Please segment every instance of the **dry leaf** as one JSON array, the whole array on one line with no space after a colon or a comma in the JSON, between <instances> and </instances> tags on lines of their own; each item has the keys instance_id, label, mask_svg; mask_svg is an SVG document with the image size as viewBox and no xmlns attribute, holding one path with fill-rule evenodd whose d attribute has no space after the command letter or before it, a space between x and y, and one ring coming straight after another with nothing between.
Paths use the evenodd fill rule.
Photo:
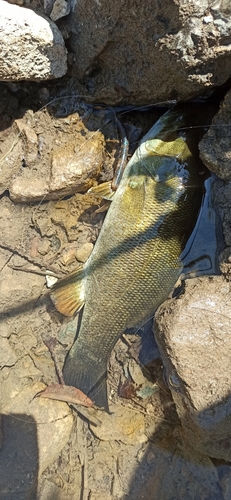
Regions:
<instances>
[{"instance_id":1,"label":"dry leaf","mask_svg":"<svg viewBox=\"0 0 231 500\"><path fill-rule=\"evenodd\" d=\"M83 392L75 387L65 385L57 384L52 384L47 386L45 390L38 394L37 396L45 398L53 399L65 402L70 403L81 405L86 407L90 407L95 406L91 399L86 396Z\"/></svg>"}]
</instances>

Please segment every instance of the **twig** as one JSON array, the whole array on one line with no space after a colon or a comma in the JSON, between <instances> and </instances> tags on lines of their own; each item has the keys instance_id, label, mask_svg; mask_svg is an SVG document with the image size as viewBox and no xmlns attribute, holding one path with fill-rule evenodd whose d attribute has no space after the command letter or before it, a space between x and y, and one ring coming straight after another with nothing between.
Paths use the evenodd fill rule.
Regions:
<instances>
[{"instance_id":1,"label":"twig","mask_svg":"<svg viewBox=\"0 0 231 500\"><path fill-rule=\"evenodd\" d=\"M41 263L39 259L28 257L30 256L26 255L21 251L17 248L9 245L0 243L0 248L10 251L13 254L15 254L21 257L31 264L38 267L42 270L44 270L45 275L46 273L46 268L47 266L43 263ZM54 268L49 265L49 270L53 272L58 278L64 276L55 268ZM31 270L27 272L34 272Z\"/></svg>"},{"instance_id":2,"label":"twig","mask_svg":"<svg viewBox=\"0 0 231 500\"><path fill-rule=\"evenodd\" d=\"M18 142L19 138L22 133L22 131L20 131L17 135L12 144L10 148L5 155L4 154L2 158L0 158L0 165L4 160L9 154L13 149L14 147Z\"/></svg>"},{"instance_id":3,"label":"twig","mask_svg":"<svg viewBox=\"0 0 231 500\"><path fill-rule=\"evenodd\" d=\"M57 339L56 339L52 337L45 338L44 336L43 341L43 342L47 347L51 355L51 357L54 363L55 368L58 378L60 384L65 385L65 384L62 371L59 367L59 365L56 354L55 349L58 343Z\"/></svg>"}]
</instances>

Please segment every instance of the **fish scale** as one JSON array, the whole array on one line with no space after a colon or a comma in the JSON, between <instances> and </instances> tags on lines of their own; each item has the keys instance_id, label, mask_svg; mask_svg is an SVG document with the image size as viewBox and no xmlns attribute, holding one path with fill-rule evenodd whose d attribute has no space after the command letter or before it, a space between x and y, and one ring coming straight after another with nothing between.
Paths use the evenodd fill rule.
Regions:
<instances>
[{"instance_id":1,"label":"fish scale","mask_svg":"<svg viewBox=\"0 0 231 500\"><path fill-rule=\"evenodd\" d=\"M200 173L201 165L197 154L189 149L186 138L179 135L177 128L185 122L185 115L176 110L167 112L147 134L126 167L118 189L115 193L93 252L85 265L71 276L57 283L51 291L51 297L58 310L65 314L72 314L84 305L81 323L77 339L70 351L64 366L64 379L66 383L77 387L87 394L97 406L107 408L106 375L108 357L119 336L128 328L140 324L153 315L156 309L169 295L181 273L183 265L180 257L187 241L194 228L202 201L204 177Z\"/></svg>"}]
</instances>

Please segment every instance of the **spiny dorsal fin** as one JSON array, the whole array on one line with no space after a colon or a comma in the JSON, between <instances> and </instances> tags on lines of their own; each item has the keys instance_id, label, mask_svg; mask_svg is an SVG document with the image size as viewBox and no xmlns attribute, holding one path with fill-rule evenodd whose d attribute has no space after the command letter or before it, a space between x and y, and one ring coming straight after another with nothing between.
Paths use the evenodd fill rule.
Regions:
<instances>
[{"instance_id":1,"label":"spiny dorsal fin","mask_svg":"<svg viewBox=\"0 0 231 500\"><path fill-rule=\"evenodd\" d=\"M109 182L105 182L96 186L93 187L88 190L88 193L92 194L96 194L98 196L102 197L102 198L110 201L112 200L115 193L116 192L112 190L112 185L111 181Z\"/></svg>"},{"instance_id":2,"label":"spiny dorsal fin","mask_svg":"<svg viewBox=\"0 0 231 500\"><path fill-rule=\"evenodd\" d=\"M50 297L56 308L62 314L67 316L71 316L80 311L84 304L84 281L85 271L83 266L79 266L76 271L72 273L66 277L60 280L52 286L50 293Z\"/></svg>"}]
</instances>

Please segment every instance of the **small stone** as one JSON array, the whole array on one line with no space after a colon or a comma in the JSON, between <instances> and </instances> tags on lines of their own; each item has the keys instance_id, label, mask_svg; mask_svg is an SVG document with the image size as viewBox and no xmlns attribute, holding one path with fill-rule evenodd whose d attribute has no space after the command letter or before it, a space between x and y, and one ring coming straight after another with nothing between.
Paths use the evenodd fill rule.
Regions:
<instances>
[{"instance_id":1,"label":"small stone","mask_svg":"<svg viewBox=\"0 0 231 500\"><path fill-rule=\"evenodd\" d=\"M207 24L213 22L213 16L211 15L206 15L208 16L204 16L203 21L206 25Z\"/></svg>"},{"instance_id":2,"label":"small stone","mask_svg":"<svg viewBox=\"0 0 231 500\"><path fill-rule=\"evenodd\" d=\"M38 251L41 255L45 255L49 252L50 248L50 240L48 238L44 237L40 242L38 246Z\"/></svg>"},{"instance_id":3,"label":"small stone","mask_svg":"<svg viewBox=\"0 0 231 500\"><path fill-rule=\"evenodd\" d=\"M0 330L0 336L6 338L10 337L11 331L10 327L6 321L5 321L1 323Z\"/></svg>"},{"instance_id":4,"label":"small stone","mask_svg":"<svg viewBox=\"0 0 231 500\"><path fill-rule=\"evenodd\" d=\"M88 259L94 247L93 243L87 242L80 247L75 253L77 260L83 263L85 263Z\"/></svg>"},{"instance_id":5,"label":"small stone","mask_svg":"<svg viewBox=\"0 0 231 500\"><path fill-rule=\"evenodd\" d=\"M50 16L51 20L55 22L56 21L61 18L69 14L70 12L70 5L64 0L56 0L54 3Z\"/></svg>"}]
</instances>

